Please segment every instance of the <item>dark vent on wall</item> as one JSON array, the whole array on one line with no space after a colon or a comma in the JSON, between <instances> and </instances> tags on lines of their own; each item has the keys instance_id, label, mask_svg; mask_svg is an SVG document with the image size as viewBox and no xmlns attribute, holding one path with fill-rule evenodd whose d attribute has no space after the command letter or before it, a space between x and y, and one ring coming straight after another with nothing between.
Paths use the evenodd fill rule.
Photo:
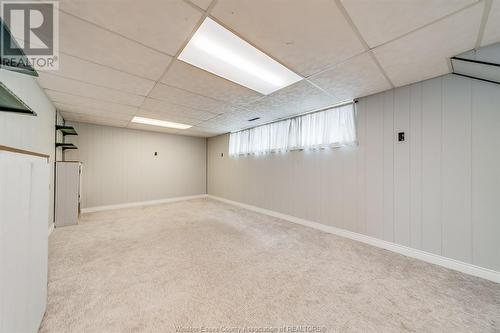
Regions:
<instances>
[{"instance_id":1,"label":"dark vent on wall","mask_svg":"<svg viewBox=\"0 0 500 333\"><path fill-rule=\"evenodd\" d=\"M250 122L255 121L259 119L260 119L260 117L256 117L248 120Z\"/></svg>"}]
</instances>

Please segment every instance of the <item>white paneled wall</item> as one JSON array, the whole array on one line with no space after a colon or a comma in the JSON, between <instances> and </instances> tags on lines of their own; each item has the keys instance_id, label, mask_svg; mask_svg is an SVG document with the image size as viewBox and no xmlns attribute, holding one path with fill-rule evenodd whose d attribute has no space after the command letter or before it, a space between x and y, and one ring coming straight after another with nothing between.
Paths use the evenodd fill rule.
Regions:
<instances>
[{"instance_id":1,"label":"white paneled wall","mask_svg":"<svg viewBox=\"0 0 500 333\"><path fill-rule=\"evenodd\" d=\"M0 150L0 303L0 332L37 332L46 308L47 288L48 236L47 230L49 203L48 191L50 167L46 158Z\"/></svg>"},{"instance_id":2,"label":"white paneled wall","mask_svg":"<svg viewBox=\"0 0 500 333\"><path fill-rule=\"evenodd\" d=\"M5 112L0 112L0 145L10 146L16 148L45 154L50 156L51 165L53 166L55 146L55 108L38 84L35 78L31 76L5 70L0 70L0 81L5 85L37 113L36 117L32 116ZM53 223L53 168L51 168L50 176L49 203L49 224Z\"/></svg>"},{"instance_id":3,"label":"white paneled wall","mask_svg":"<svg viewBox=\"0 0 500 333\"><path fill-rule=\"evenodd\" d=\"M450 75L441 77L363 98L358 102L358 134L360 143L359 147L313 151L303 151L257 156L227 157L228 135L220 136L208 140L208 192L213 195L352 231L494 270L500 271L500 111L500 86ZM407 140L401 144L396 141L397 131L405 131Z\"/></svg>"},{"instance_id":4,"label":"white paneled wall","mask_svg":"<svg viewBox=\"0 0 500 333\"><path fill-rule=\"evenodd\" d=\"M82 208L89 208L186 196L206 194L206 138L200 138L154 132L79 123L71 123L76 129L78 136L66 136L66 140L75 144L79 149L73 151L67 150L65 154L65 160L78 160L83 162L82 183ZM159 154L154 157L154 151Z\"/></svg>"},{"instance_id":5,"label":"white paneled wall","mask_svg":"<svg viewBox=\"0 0 500 333\"><path fill-rule=\"evenodd\" d=\"M54 155L55 108L39 86L34 77L6 70L0 70L0 81L5 85L37 113L37 117L16 113L0 112L0 144L3 145L50 155Z\"/></svg>"},{"instance_id":6,"label":"white paneled wall","mask_svg":"<svg viewBox=\"0 0 500 333\"><path fill-rule=\"evenodd\" d=\"M486 267L493 265L499 271L500 251L500 225L499 221L500 211L500 160L499 156L500 138L500 114L499 110L500 100L500 94L497 85L484 84L472 84L472 115L471 120L472 144L471 151L472 171L471 184L472 188L471 199L471 205L472 225L471 232L473 248L472 253L472 259L475 264Z\"/></svg>"}]
</instances>

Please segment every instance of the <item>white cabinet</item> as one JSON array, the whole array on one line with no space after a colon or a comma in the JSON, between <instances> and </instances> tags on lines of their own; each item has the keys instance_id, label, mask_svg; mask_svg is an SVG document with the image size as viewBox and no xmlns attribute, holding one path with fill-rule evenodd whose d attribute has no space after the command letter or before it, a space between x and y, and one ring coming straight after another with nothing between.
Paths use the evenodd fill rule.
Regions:
<instances>
[{"instance_id":1,"label":"white cabinet","mask_svg":"<svg viewBox=\"0 0 500 333\"><path fill-rule=\"evenodd\" d=\"M37 332L46 307L47 287L48 241L50 181L48 158L8 147L0 146L0 332Z\"/></svg>"},{"instance_id":2,"label":"white cabinet","mask_svg":"<svg viewBox=\"0 0 500 333\"><path fill-rule=\"evenodd\" d=\"M62 161L56 163L55 194L55 226L58 227L77 224L80 211L80 200L81 174L82 166L80 162L66 162Z\"/></svg>"}]
</instances>

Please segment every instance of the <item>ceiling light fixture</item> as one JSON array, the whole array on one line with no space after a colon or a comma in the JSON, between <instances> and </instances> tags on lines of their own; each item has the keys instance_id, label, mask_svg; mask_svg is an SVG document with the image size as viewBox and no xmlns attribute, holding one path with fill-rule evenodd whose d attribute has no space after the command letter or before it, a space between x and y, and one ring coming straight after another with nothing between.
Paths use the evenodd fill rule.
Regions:
<instances>
[{"instance_id":1,"label":"ceiling light fixture","mask_svg":"<svg viewBox=\"0 0 500 333\"><path fill-rule=\"evenodd\" d=\"M290 85L302 79L301 77L225 28L211 19L207 17L182 51L178 59L217 75L251 89L266 95Z\"/></svg>"},{"instance_id":2,"label":"ceiling light fixture","mask_svg":"<svg viewBox=\"0 0 500 333\"><path fill-rule=\"evenodd\" d=\"M154 119L141 117L134 116L132 120L132 122L150 125L157 126L172 128L179 129L187 129L193 127L190 125L182 124Z\"/></svg>"}]
</instances>

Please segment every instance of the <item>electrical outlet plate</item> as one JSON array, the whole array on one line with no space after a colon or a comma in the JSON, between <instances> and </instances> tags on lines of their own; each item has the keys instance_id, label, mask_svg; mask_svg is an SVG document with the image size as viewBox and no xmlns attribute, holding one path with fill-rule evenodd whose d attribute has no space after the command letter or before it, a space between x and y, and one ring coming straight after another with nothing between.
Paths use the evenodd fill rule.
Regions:
<instances>
[{"instance_id":1,"label":"electrical outlet plate","mask_svg":"<svg viewBox=\"0 0 500 333\"><path fill-rule=\"evenodd\" d=\"M395 133L395 142L400 144L404 143L408 141L408 132L404 130L396 130ZM400 134L402 134L403 138L403 140L400 139Z\"/></svg>"}]
</instances>

